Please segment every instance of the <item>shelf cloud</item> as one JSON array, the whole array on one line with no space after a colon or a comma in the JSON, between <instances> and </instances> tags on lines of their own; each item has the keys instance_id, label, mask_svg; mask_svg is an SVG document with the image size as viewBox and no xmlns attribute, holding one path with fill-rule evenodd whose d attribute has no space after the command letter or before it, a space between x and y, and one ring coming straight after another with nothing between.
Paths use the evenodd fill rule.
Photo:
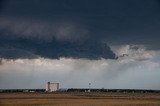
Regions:
<instances>
[{"instance_id":1,"label":"shelf cloud","mask_svg":"<svg viewBox=\"0 0 160 106\"><path fill-rule=\"evenodd\" d=\"M146 89L160 89L159 83L158 78L159 80L159 72L160 64L155 59L160 53L159 51L146 50L146 49L138 45L122 45L124 46L114 47L112 49L116 48L116 51L114 51L117 55L121 55L122 51L126 51L127 56L123 57L119 57L117 60L113 59L103 59L99 60L79 59L68 58L52 59L41 58L31 59L5 59L1 60L0 71L0 80L1 88L25 88L30 87L34 88L41 87L43 88L45 83L48 81L53 81L60 82L62 88L65 87L72 87L77 88L81 87L88 88L88 83L92 83L92 88L103 88L101 87L110 88L125 88L139 89L137 88ZM138 56L144 59L137 59ZM137 51L135 47L140 50Z\"/></svg>"},{"instance_id":2,"label":"shelf cloud","mask_svg":"<svg viewBox=\"0 0 160 106\"><path fill-rule=\"evenodd\" d=\"M123 88L135 88L160 89L159 83L160 77L159 79L160 74L159 70L160 66L160 35L160 4L159 0L51 0L0 0L0 88L37 88L37 87L41 88L47 81L59 81L64 84L64 87L86 87L91 82L95 84L94 87Z\"/></svg>"}]
</instances>

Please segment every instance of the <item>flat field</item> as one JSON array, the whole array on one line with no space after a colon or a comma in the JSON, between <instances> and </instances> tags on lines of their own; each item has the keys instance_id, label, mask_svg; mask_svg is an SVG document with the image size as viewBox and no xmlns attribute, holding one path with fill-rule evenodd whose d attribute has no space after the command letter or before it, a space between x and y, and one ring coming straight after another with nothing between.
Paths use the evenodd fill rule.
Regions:
<instances>
[{"instance_id":1,"label":"flat field","mask_svg":"<svg viewBox=\"0 0 160 106\"><path fill-rule=\"evenodd\" d=\"M69 93L63 92L65 93L0 93L0 106L160 106L160 95L159 93L155 94L157 93L96 93L92 92L88 93L83 93L77 92Z\"/></svg>"}]
</instances>

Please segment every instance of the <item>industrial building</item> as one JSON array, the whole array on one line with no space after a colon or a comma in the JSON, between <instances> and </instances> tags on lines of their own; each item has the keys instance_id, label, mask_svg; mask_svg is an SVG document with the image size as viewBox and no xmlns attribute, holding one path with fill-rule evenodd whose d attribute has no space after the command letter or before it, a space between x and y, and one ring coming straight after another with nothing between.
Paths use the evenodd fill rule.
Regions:
<instances>
[{"instance_id":1,"label":"industrial building","mask_svg":"<svg viewBox=\"0 0 160 106\"><path fill-rule=\"evenodd\" d=\"M59 83L52 83L48 82L46 86L46 92L54 92L58 90L59 90Z\"/></svg>"}]
</instances>

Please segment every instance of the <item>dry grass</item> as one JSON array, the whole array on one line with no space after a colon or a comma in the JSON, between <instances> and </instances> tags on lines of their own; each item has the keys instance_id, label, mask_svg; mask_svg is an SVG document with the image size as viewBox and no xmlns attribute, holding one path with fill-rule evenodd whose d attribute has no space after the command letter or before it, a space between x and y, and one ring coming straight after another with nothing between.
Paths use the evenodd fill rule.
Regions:
<instances>
[{"instance_id":1,"label":"dry grass","mask_svg":"<svg viewBox=\"0 0 160 106\"><path fill-rule=\"evenodd\" d=\"M0 96L0 106L160 106L160 95L158 94L126 94L108 93L49 93L51 94L43 93L1 93Z\"/></svg>"}]
</instances>

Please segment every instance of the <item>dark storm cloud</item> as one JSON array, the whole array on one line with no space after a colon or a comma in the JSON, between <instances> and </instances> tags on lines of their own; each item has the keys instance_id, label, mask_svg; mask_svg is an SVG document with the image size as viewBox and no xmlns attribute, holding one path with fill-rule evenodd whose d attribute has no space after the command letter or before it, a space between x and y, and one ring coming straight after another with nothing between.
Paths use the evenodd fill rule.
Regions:
<instances>
[{"instance_id":1,"label":"dark storm cloud","mask_svg":"<svg viewBox=\"0 0 160 106\"><path fill-rule=\"evenodd\" d=\"M10 57L8 58L17 57L16 53L21 57L31 57L31 58L39 56L53 58L63 57L86 58L115 58L114 54L106 44L107 43L114 45L123 44L141 44L146 45L152 49L159 49L158 44L159 46L160 20L160 5L159 0L93 0L44 0L7 0L3 5L0 14L0 30L1 44L1 57ZM4 36L8 36L4 39ZM34 40L38 38L40 40ZM10 54L13 56L7 56Z\"/></svg>"},{"instance_id":2,"label":"dark storm cloud","mask_svg":"<svg viewBox=\"0 0 160 106\"><path fill-rule=\"evenodd\" d=\"M11 59L22 58L35 58L39 57L52 58L57 59L61 57L77 58L98 59L102 58L109 59L115 59L116 57L115 55L108 46L105 42L101 42L97 39L94 39L89 36L89 31L83 28L82 26L78 25L73 25L76 23L64 22L54 22L50 23L46 22L38 22L34 20L33 21L29 20L30 21L26 20L9 19L5 19L1 18L1 22L0 29L1 27L0 48L0 57L3 58Z\"/></svg>"},{"instance_id":3,"label":"dark storm cloud","mask_svg":"<svg viewBox=\"0 0 160 106\"><path fill-rule=\"evenodd\" d=\"M5 0L0 0L0 12L1 12L5 4Z\"/></svg>"},{"instance_id":4,"label":"dark storm cloud","mask_svg":"<svg viewBox=\"0 0 160 106\"><path fill-rule=\"evenodd\" d=\"M9 39L4 37L3 39L1 36L0 49L0 58L14 59L17 58L35 58L39 57L52 58L57 59L61 57L79 58L98 59L102 58L109 59L115 59L116 57L114 53L111 50L106 44L97 42L95 41L87 40L82 43L83 42L78 43L65 41L59 41L54 38L53 38L51 42L41 41L33 39L19 38L14 39L16 38Z\"/></svg>"},{"instance_id":5,"label":"dark storm cloud","mask_svg":"<svg viewBox=\"0 0 160 106\"><path fill-rule=\"evenodd\" d=\"M103 0L81 0L77 1L73 0L50 1L36 0L32 1L22 0L18 0L17 2L13 1L9 1L8 4L4 10L4 14L17 17L25 17L33 19L39 19L52 21L56 20L63 21L74 21L79 22L83 24L85 24L86 28L92 32L91 37L95 39L100 38L104 39L108 42L112 44L118 44L116 43L124 44L126 43L147 44L151 45L152 48L156 48L159 43L159 37L160 29L159 31L160 23L160 7L159 0Z\"/></svg>"}]
</instances>

